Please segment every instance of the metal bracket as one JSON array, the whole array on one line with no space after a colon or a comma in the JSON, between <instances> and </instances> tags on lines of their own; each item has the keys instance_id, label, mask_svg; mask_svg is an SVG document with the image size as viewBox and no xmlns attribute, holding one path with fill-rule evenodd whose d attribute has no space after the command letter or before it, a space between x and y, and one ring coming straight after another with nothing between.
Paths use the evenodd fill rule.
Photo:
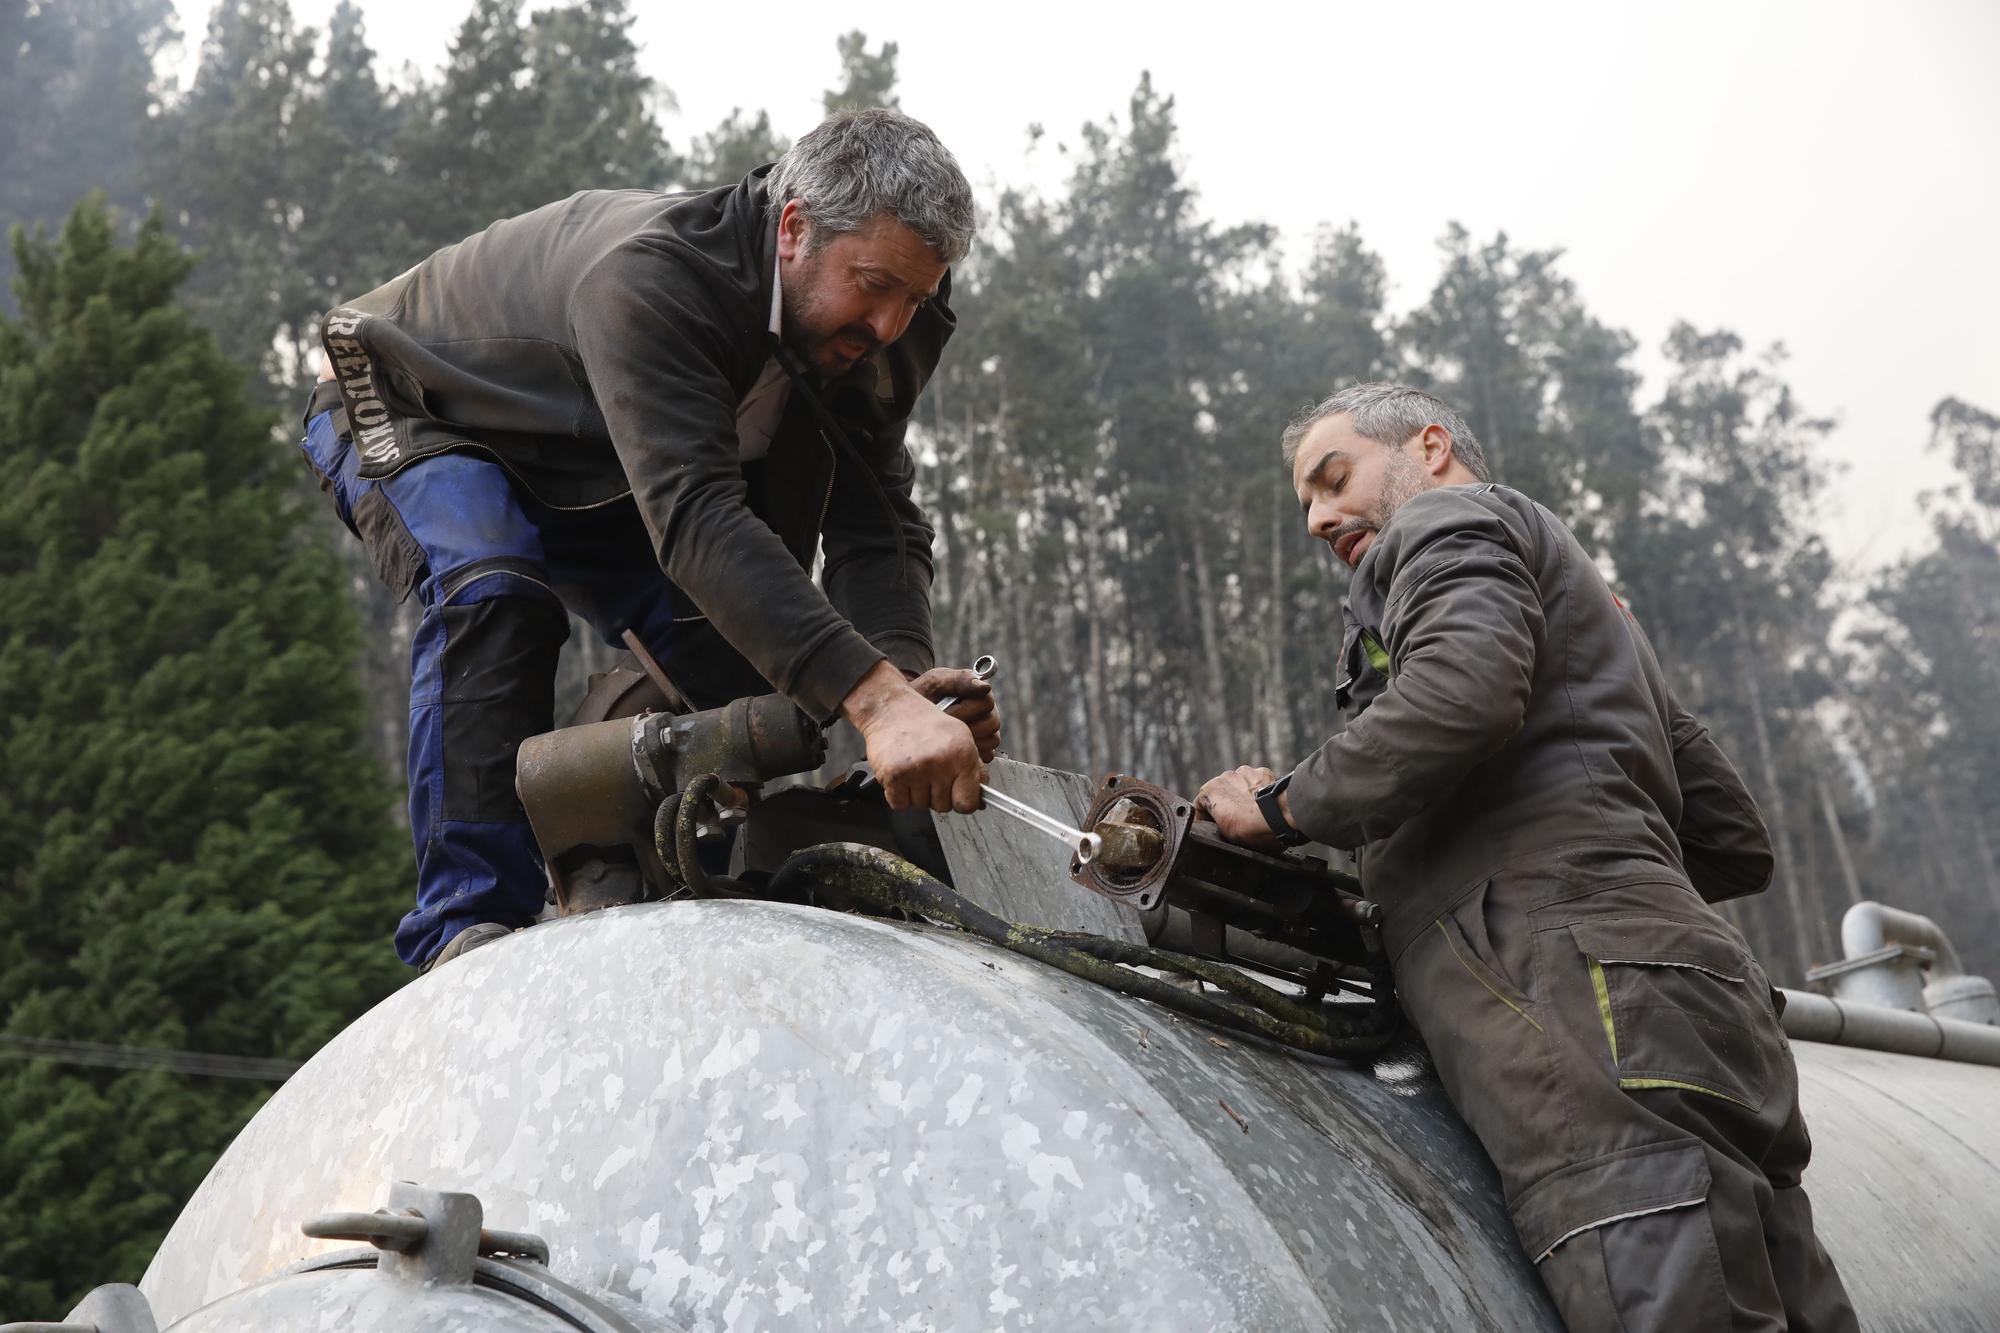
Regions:
<instances>
[{"instance_id":1,"label":"metal bracket","mask_svg":"<svg viewBox=\"0 0 2000 1333\"><path fill-rule=\"evenodd\" d=\"M1100 787L1082 821L1083 831L1100 833L1104 840L1098 855L1087 864L1073 857L1070 868L1071 879L1092 891L1142 911L1152 908L1160 899L1179 864L1185 841L1193 822L1193 804L1163 788L1128 776L1112 773Z\"/></svg>"},{"instance_id":2,"label":"metal bracket","mask_svg":"<svg viewBox=\"0 0 2000 1333\"><path fill-rule=\"evenodd\" d=\"M484 1229L482 1205L476 1195L433 1190L405 1181L392 1182L388 1206L375 1212L334 1212L317 1215L301 1225L302 1233L316 1239L364 1241L383 1252L378 1268L387 1276L420 1283L466 1285L472 1282L477 1257L504 1255L546 1265L550 1249L541 1237L528 1233Z\"/></svg>"}]
</instances>

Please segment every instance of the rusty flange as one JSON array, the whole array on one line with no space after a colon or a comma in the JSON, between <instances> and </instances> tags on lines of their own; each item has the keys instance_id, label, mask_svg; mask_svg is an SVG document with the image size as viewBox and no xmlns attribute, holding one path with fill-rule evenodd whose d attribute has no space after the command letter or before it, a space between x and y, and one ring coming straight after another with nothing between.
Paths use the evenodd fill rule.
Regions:
<instances>
[{"instance_id":1,"label":"rusty flange","mask_svg":"<svg viewBox=\"0 0 2000 1333\"><path fill-rule=\"evenodd\" d=\"M1142 911L1152 908L1160 899L1176 865L1193 819L1193 803L1163 788L1126 775L1111 774L1099 788L1082 823L1084 830L1097 832L1105 841L1100 853L1088 866L1071 859L1070 878L1088 889Z\"/></svg>"}]
</instances>

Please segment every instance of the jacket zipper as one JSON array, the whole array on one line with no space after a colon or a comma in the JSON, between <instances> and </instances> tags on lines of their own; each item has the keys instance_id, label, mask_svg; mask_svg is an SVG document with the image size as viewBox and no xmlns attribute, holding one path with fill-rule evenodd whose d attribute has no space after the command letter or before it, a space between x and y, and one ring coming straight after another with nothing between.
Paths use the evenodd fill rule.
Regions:
<instances>
[{"instance_id":1,"label":"jacket zipper","mask_svg":"<svg viewBox=\"0 0 2000 1333\"><path fill-rule=\"evenodd\" d=\"M822 539L826 517L830 507L831 495L838 468L838 452L822 427L819 432L824 446L828 449L830 469L818 524L819 531L816 535L816 543Z\"/></svg>"}]
</instances>

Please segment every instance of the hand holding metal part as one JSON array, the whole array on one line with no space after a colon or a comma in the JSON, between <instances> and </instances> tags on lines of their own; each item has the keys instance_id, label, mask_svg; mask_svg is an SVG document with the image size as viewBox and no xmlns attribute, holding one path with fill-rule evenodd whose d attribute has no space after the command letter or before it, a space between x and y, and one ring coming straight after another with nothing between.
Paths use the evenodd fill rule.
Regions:
<instances>
[{"instance_id":1,"label":"hand holding metal part","mask_svg":"<svg viewBox=\"0 0 2000 1333\"><path fill-rule=\"evenodd\" d=\"M937 813L974 811L979 805L978 783L985 775L984 761L972 730L961 718L936 712L933 697L969 680L969 673L940 673L929 681L928 697L885 659L876 663L851 690L841 705L842 715L860 731L871 772L882 785L892 810L927 809Z\"/></svg>"},{"instance_id":2,"label":"hand holding metal part","mask_svg":"<svg viewBox=\"0 0 2000 1333\"><path fill-rule=\"evenodd\" d=\"M1102 846L1102 837L1073 827L981 782L981 792L990 807L1059 841L1071 852L1077 865L1088 864L1095 859ZM997 674L998 662L996 656L985 654L976 659L970 671L981 682L988 682ZM940 711L947 711L960 701L960 696L954 695L938 699L934 706ZM870 775L857 780L856 790L870 790L880 784Z\"/></svg>"},{"instance_id":3,"label":"hand holding metal part","mask_svg":"<svg viewBox=\"0 0 2000 1333\"><path fill-rule=\"evenodd\" d=\"M997 673L998 665L997 658L990 654L985 654L976 659L971 669L973 676L982 682L990 682ZM939 711L948 711L959 702L960 695L951 695L938 700L935 705Z\"/></svg>"},{"instance_id":4,"label":"hand holding metal part","mask_svg":"<svg viewBox=\"0 0 2000 1333\"><path fill-rule=\"evenodd\" d=\"M1088 864L1095 859L1102 847L1102 839L1096 834L1075 828L1000 791L983 782L980 789L991 807L1061 842L1071 850L1077 864ZM998 669L997 657L987 654L978 658L972 667L973 674L982 681L990 681ZM949 708L958 700L955 696L938 701L940 710Z\"/></svg>"},{"instance_id":5,"label":"hand holding metal part","mask_svg":"<svg viewBox=\"0 0 2000 1333\"><path fill-rule=\"evenodd\" d=\"M986 654L978 658L970 669L938 667L911 680L912 688L932 701L935 709L963 723L971 733L982 762L990 762L999 750L1002 721L989 683L997 671L997 659Z\"/></svg>"}]
</instances>

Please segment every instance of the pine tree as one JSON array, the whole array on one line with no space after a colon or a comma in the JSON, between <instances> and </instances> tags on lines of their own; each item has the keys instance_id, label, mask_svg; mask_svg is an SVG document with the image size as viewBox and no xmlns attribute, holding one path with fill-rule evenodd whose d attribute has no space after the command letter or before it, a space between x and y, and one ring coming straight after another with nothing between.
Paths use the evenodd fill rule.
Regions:
<instances>
[{"instance_id":1,"label":"pine tree","mask_svg":"<svg viewBox=\"0 0 2000 1333\"><path fill-rule=\"evenodd\" d=\"M898 43L885 41L874 54L868 51L866 34L857 28L836 39L842 70L842 87L825 92L823 99L824 111L830 115L839 110L876 107L899 110L900 100L896 93Z\"/></svg>"},{"instance_id":2,"label":"pine tree","mask_svg":"<svg viewBox=\"0 0 2000 1333\"><path fill-rule=\"evenodd\" d=\"M297 145L294 197L303 214L296 235L296 261L306 281L300 378L309 382L318 372L317 316L333 306L390 279L414 262L411 214L422 212L422 192L412 190L405 167L393 154L410 109L402 93L381 78L356 0L341 0L329 17L321 73L308 84L293 137Z\"/></svg>"},{"instance_id":3,"label":"pine tree","mask_svg":"<svg viewBox=\"0 0 2000 1333\"><path fill-rule=\"evenodd\" d=\"M774 131L767 111L758 111L753 117L738 106L712 132L696 137L682 171L682 182L687 188L704 189L736 182L760 165L776 160L789 146L789 141Z\"/></svg>"},{"instance_id":4,"label":"pine tree","mask_svg":"<svg viewBox=\"0 0 2000 1333\"><path fill-rule=\"evenodd\" d=\"M301 523L295 462L245 396L244 377L173 298L190 265L154 217L123 247L100 199L79 206L57 240L15 238L20 320L0 322L0 735L0 1033L301 1060L401 978L387 942L404 894L406 857L388 816L393 798L362 750L353 617L328 550ZM0 1317L48 1317L98 1281L136 1279L159 1237L219 1151L266 1094L257 1084L6 1059L0 1071Z\"/></svg>"},{"instance_id":5,"label":"pine tree","mask_svg":"<svg viewBox=\"0 0 2000 1333\"><path fill-rule=\"evenodd\" d=\"M186 288L185 299L215 331L226 356L254 367L270 401L280 400L280 387L311 379L317 295L312 266L301 246L303 224L330 203L317 196L330 182L316 175L323 164L307 160L305 134L315 33L297 24L288 0L222 0L211 17L195 85L160 122L158 152L149 160L149 183L183 239L201 252L203 261Z\"/></svg>"},{"instance_id":6,"label":"pine tree","mask_svg":"<svg viewBox=\"0 0 2000 1333\"><path fill-rule=\"evenodd\" d=\"M153 97L153 59L170 33L172 8L168 0L8 0L0 6L0 226L59 223L87 185L103 189L115 204L138 202L142 145ZM6 287L12 271L7 256L0 253L0 288ZM0 313L12 309L5 291L0 289Z\"/></svg>"},{"instance_id":7,"label":"pine tree","mask_svg":"<svg viewBox=\"0 0 2000 1333\"><path fill-rule=\"evenodd\" d=\"M678 172L657 124L656 110L671 105L671 95L640 69L626 0L588 0L536 12L524 24L521 0L477 0L458 32L440 83L420 89L411 97L411 116L395 155L405 180L414 241L407 264L496 222L587 188L660 188Z\"/></svg>"},{"instance_id":8,"label":"pine tree","mask_svg":"<svg viewBox=\"0 0 2000 1333\"><path fill-rule=\"evenodd\" d=\"M1831 562L1814 526L1814 507L1828 471L1817 454L1831 422L1805 414L1782 376L1782 348L1751 359L1736 334L1679 325L1670 333L1665 349L1672 369L1663 397L1647 415L1648 449L1666 464L1655 502L1616 533L1617 575L1682 701L1703 719L1742 771L1770 829L1778 860L1774 889L1731 909L1780 984L1800 984L1807 966L1832 956L1831 925L1823 881L1804 867L1814 838L1812 778L1824 765L1825 736L1815 711L1829 693Z\"/></svg>"}]
</instances>

